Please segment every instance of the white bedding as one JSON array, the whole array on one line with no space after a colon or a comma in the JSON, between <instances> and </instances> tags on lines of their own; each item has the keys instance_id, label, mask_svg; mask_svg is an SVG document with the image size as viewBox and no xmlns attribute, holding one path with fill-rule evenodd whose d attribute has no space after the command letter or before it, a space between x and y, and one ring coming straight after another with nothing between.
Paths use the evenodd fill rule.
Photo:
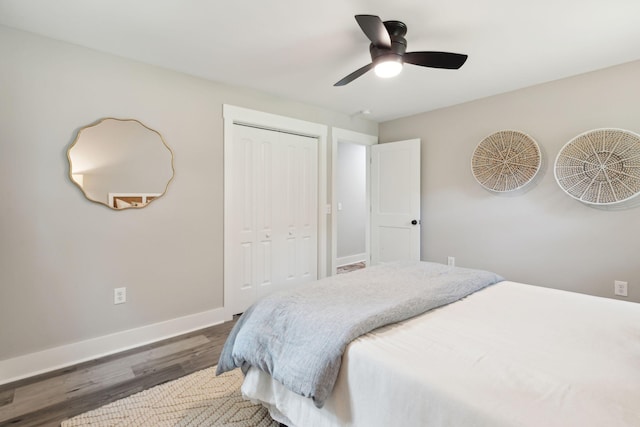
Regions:
<instances>
[{"instance_id":1,"label":"white bedding","mask_svg":"<svg viewBox=\"0 0 640 427\"><path fill-rule=\"evenodd\" d=\"M640 305L510 282L501 282L459 301L404 322L378 329L353 341L347 349L334 391L322 409L316 408L310 399L291 393L260 370L250 368L242 388L244 396L268 407L275 419L292 427L326 427L330 426L477 427L527 426L536 427L592 427L640 426Z\"/></svg>"}]
</instances>

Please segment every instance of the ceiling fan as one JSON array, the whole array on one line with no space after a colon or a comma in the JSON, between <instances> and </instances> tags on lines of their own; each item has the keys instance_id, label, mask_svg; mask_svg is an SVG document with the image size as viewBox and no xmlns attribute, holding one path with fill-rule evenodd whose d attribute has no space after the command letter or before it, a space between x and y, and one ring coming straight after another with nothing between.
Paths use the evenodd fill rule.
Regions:
<instances>
[{"instance_id":1,"label":"ceiling fan","mask_svg":"<svg viewBox=\"0 0 640 427\"><path fill-rule=\"evenodd\" d=\"M436 68L453 69L459 69L465 62L468 56L463 54L433 51L406 52L407 43L404 37L407 31L406 25L399 21L382 21L377 15L356 15L355 18L362 30L371 42L370 51L372 62L357 70L337 82L333 86L344 86L373 68L379 77L391 77L397 75L401 70L404 63L408 63L420 66Z\"/></svg>"}]
</instances>

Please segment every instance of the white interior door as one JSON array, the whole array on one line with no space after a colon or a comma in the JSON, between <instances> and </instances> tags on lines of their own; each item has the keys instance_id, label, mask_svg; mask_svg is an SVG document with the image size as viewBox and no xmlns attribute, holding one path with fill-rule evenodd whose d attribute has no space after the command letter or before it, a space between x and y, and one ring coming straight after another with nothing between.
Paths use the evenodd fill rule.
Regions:
<instances>
[{"instance_id":1,"label":"white interior door","mask_svg":"<svg viewBox=\"0 0 640 427\"><path fill-rule=\"evenodd\" d=\"M376 264L381 262L405 259L410 260L420 260L420 139L411 140L373 145L371 149L372 160L371 167L371 263Z\"/></svg>"},{"instance_id":2,"label":"white interior door","mask_svg":"<svg viewBox=\"0 0 640 427\"><path fill-rule=\"evenodd\" d=\"M234 124L234 140L229 149L231 173L227 175L231 181L227 183L229 208L229 214L225 221L229 226L231 242L225 254L225 275L231 286L226 287L231 313L241 313L255 301L267 293L317 279L317 225L318 181L317 140L313 138Z\"/></svg>"}]
</instances>

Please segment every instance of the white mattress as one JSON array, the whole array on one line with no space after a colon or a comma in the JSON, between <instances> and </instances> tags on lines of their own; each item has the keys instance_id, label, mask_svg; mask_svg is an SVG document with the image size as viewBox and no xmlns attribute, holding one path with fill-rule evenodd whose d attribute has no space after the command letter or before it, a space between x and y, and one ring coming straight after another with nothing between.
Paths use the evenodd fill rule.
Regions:
<instances>
[{"instance_id":1,"label":"white mattress","mask_svg":"<svg viewBox=\"0 0 640 427\"><path fill-rule=\"evenodd\" d=\"M589 296L510 282L501 282L464 299L407 321L376 330L353 341L347 349L333 394L322 409L317 409L309 399L293 394L262 372L251 368L241 389L245 396L268 407L275 419L292 427L356 426L475 427L527 426L536 427L592 427L640 426L640 304Z\"/></svg>"}]
</instances>

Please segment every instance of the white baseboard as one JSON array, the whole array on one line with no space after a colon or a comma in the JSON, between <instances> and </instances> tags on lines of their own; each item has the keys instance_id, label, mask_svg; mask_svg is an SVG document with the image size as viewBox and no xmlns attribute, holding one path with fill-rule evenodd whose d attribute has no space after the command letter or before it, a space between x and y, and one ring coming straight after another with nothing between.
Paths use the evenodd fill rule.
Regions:
<instances>
[{"instance_id":1,"label":"white baseboard","mask_svg":"<svg viewBox=\"0 0 640 427\"><path fill-rule=\"evenodd\" d=\"M336 259L336 263L337 267L341 267L347 265L356 263L361 262L366 262L367 254L365 253L360 253L362 254L358 254L350 255L345 257L341 257Z\"/></svg>"},{"instance_id":2,"label":"white baseboard","mask_svg":"<svg viewBox=\"0 0 640 427\"><path fill-rule=\"evenodd\" d=\"M231 315L227 314L223 307L211 310L107 335L28 354L9 359L0 360L0 385L87 361L158 341L231 320Z\"/></svg>"}]
</instances>

